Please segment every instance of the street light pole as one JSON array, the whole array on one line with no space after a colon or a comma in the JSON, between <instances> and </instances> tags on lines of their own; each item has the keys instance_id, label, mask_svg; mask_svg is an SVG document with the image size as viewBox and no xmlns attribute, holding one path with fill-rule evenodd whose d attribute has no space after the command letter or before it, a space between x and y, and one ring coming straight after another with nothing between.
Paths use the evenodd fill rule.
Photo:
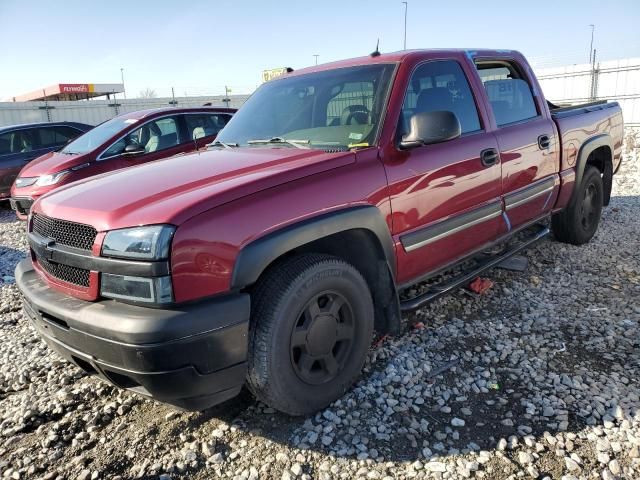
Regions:
<instances>
[{"instance_id":1,"label":"street light pole","mask_svg":"<svg viewBox=\"0 0 640 480\"><path fill-rule=\"evenodd\" d=\"M407 37L407 18L408 2L406 1L402 1L404 2L400 2L405 5L404 20L404 48L402 49L406 50L407 48L406 35Z\"/></svg>"},{"instance_id":2,"label":"street light pole","mask_svg":"<svg viewBox=\"0 0 640 480\"><path fill-rule=\"evenodd\" d=\"M591 27L591 38L589 54L589 62L590 64L593 63L593 47L594 35L595 25L593 24L588 25Z\"/></svg>"},{"instance_id":3,"label":"street light pole","mask_svg":"<svg viewBox=\"0 0 640 480\"><path fill-rule=\"evenodd\" d=\"M312 55L315 57L315 65L318 65L318 59L319 55L317 54Z\"/></svg>"},{"instance_id":4,"label":"street light pole","mask_svg":"<svg viewBox=\"0 0 640 480\"><path fill-rule=\"evenodd\" d=\"M123 94L125 100L126 98L126 90L124 86L124 72L123 74L124 69L122 68L120 68L121 72L121 82L123 86Z\"/></svg>"}]
</instances>

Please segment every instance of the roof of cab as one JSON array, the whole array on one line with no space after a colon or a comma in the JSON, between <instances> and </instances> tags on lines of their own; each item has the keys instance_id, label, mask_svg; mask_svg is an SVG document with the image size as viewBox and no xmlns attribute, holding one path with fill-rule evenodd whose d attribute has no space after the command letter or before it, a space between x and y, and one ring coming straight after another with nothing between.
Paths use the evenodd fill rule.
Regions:
<instances>
[{"instance_id":1,"label":"roof of cab","mask_svg":"<svg viewBox=\"0 0 640 480\"><path fill-rule=\"evenodd\" d=\"M296 70L276 78L274 80L293 76L345 67L373 64L390 63L397 63L409 58L429 54L436 56L440 54L445 55L458 54L462 53L470 57L483 56L497 56L507 54L520 54L514 50L498 50L471 48L465 49L459 48L457 49L424 49L406 50L375 55L369 55L336 61L308 67Z\"/></svg>"}]
</instances>

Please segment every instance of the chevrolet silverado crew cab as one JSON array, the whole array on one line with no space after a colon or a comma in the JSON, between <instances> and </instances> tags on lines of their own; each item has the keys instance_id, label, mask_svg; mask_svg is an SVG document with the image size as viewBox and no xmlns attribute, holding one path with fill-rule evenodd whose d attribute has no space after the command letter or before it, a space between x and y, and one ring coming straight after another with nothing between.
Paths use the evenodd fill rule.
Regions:
<instances>
[{"instance_id":1,"label":"chevrolet silverado crew cab","mask_svg":"<svg viewBox=\"0 0 640 480\"><path fill-rule=\"evenodd\" d=\"M16 281L24 296L24 310L49 347L85 371L121 387L185 409L203 409L237 395L245 383L258 399L288 414L309 414L338 398L357 380L374 335L401 331L403 314L458 286L550 232L560 241L580 245L594 236L603 206L609 203L613 175L621 163L623 120L617 103L595 103L563 108L547 103L527 62L519 52L499 50L427 50L380 54L290 72L261 86L223 129L211 149L161 162L154 162L64 186L36 201L27 224L31 255L16 267ZM428 288L409 288L428 279Z\"/></svg>"},{"instance_id":2,"label":"chevrolet silverado crew cab","mask_svg":"<svg viewBox=\"0 0 640 480\"><path fill-rule=\"evenodd\" d=\"M159 159L194 151L213 141L218 133L226 124L236 110L227 108L193 107L181 108L165 107L122 114L99 125L67 145L59 151L51 151L31 162L21 170L11 189L11 205L20 219L25 220L35 199L54 189L77 180Z\"/></svg>"}]
</instances>

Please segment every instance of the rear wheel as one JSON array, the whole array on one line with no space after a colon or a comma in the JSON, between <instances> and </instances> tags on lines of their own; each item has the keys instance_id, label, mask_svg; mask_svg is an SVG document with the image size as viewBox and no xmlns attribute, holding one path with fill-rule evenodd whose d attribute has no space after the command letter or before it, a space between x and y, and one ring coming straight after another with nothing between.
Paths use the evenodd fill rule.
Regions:
<instances>
[{"instance_id":1,"label":"rear wheel","mask_svg":"<svg viewBox=\"0 0 640 480\"><path fill-rule=\"evenodd\" d=\"M581 184L576 187L575 198L565 210L553 216L552 225L555 237L562 242L580 245L589 242L597 230L600 220L603 203L603 181L599 170L592 166L587 166Z\"/></svg>"},{"instance_id":2,"label":"rear wheel","mask_svg":"<svg viewBox=\"0 0 640 480\"><path fill-rule=\"evenodd\" d=\"M353 266L336 257L314 254L306 254L290 258L272 269L259 282L252 294L252 318L250 330L248 365L248 385L256 397L274 408L292 415L300 415L312 413L324 407L344 394L360 374L372 337L374 311L371 295L365 280Z\"/></svg>"}]
</instances>

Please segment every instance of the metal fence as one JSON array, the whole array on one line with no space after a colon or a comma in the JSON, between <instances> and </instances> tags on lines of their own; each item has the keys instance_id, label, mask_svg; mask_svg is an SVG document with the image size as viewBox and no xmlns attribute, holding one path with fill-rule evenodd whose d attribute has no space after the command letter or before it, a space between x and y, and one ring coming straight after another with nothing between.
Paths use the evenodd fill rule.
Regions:
<instances>
[{"instance_id":1,"label":"metal fence","mask_svg":"<svg viewBox=\"0 0 640 480\"><path fill-rule=\"evenodd\" d=\"M214 106L238 108L246 101L249 95L233 95L228 97L220 96L184 97L169 98L100 100L78 101L26 102L0 102L0 127L17 124L39 122L66 121L73 121L95 125L122 113L146 109L171 106L182 107L201 106L208 102Z\"/></svg>"},{"instance_id":2,"label":"metal fence","mask_svg":"<svg viewBox=\"0 0 640 480\"><path fill-rule=\"evenodd\" d=\"M571 104L599 100L614 100L619 102L622 108L626 126L640 127L640 57L627 59L552 68L534 69L547 99L555 103ZM209 102L216 106L228 106L238 108L246 101L249 95L231 95L227 98L223 96L178 97L173 98L99 100L64 102L0 102L0 126L24 123L54 121L75 121L91 124L96 124L125 112L171 105L184 106L199 106ZM345 92L331 104L328 114L331 118L339 118L345 107L353 103L352 93ZM371 99L365 97L358 102L370 108Z\"/></svg>"},{"instance_id":3,"label":"metal fence","mask_svg":"<svg viewBox=\"0 0 640 480\"><path fill-rule=\"evenodd\" d=\"M602 62L591 64L584 64L553 68L535 69L539 81L546 98L555 103L578 103L599 100L618 101L621 106L626 126L640 126L640 58L631 58L627 59Z\"/></svg>"}]
</instances>

